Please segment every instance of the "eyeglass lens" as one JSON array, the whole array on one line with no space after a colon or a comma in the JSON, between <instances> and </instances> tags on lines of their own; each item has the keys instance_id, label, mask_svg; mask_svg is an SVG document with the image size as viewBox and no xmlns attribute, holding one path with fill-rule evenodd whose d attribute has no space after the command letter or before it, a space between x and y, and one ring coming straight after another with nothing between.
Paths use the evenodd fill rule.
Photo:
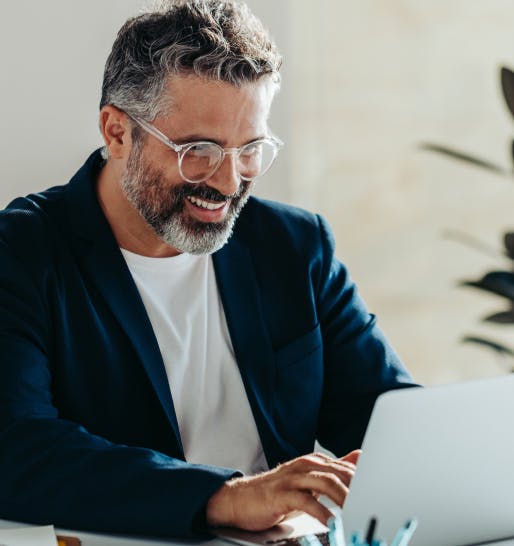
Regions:
<instances>
[{"instance_id":1,"label":"eyeglass lens","mask_svg":"<svg viewBox=\"0 0 514 546\"><path fill-rule=\"evenodd\" d=\"M200 181L209 178L216 170L223 159L223 151L220 147L213 143L196 143L186 150L182 157L181 168L183 176L190 181ZM276 154L276 148L271 142L259 141L242 147L236 157L236 165L241 178L250 180L262 175L267 171L273 162Z\"/></svg>"}]
</instances>

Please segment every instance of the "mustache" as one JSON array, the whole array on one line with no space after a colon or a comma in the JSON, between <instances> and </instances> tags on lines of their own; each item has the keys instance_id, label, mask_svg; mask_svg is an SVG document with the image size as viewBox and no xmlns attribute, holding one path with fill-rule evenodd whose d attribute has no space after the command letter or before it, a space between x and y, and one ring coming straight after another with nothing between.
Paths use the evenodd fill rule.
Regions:
<instances>
[{"instance_id":1,"label":"mustache","mask_svg":"<svg viewBox=\"0 0 514 546\"><path fill-rule=\"evenodd\" d=\"M211 187L205 185L197 184L185 183L174 188L173 191L174 200L179 200L188 197L195 197L201 199L217 202L225 202L239 197L245 192L249 182L245 181L241 181L238 190L234 193L230 195L226 195Z\"/></svg>"}]
</instances>

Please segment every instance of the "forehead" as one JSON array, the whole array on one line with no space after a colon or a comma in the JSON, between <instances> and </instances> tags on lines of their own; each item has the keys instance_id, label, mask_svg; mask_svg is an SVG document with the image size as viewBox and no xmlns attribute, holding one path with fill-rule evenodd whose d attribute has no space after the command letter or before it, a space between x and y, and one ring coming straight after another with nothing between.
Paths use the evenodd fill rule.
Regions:
<instances>
[{"instance_id":1,"label":"forehead","mask_svg":"<svg viewBox=\"0 0 514 546\"><path fill-rule=\"evenodd\" d=\"M163 122L168 125L174 134L186 131L205 134L225 140L229 140L233 137L243 139L247 137L251 139L265 132L271 104L274 94L274 84L267 78L238 87L226 82L210 80L196 76L174 76L169 80L166 90L169 106L168 114L163 117Z\"/></svg>"}]
</instances>

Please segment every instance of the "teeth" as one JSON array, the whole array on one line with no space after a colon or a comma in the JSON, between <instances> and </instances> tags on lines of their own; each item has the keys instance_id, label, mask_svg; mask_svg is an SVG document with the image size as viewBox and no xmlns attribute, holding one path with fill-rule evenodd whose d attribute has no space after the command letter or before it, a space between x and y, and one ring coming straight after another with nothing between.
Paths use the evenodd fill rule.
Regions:
<instances>
[{"instance_id":1,"label":"teeth","mask_svg":"<svg viewBox=\"0 0 514 546\"><path fill-rule=\"evenodd\" d=\"M195 205L201 208L209 210L217 210L222 208L225 204L224 202L216 204L201 200L195 197L189 196L186 198Z\"/></svg>"}]
</instances>

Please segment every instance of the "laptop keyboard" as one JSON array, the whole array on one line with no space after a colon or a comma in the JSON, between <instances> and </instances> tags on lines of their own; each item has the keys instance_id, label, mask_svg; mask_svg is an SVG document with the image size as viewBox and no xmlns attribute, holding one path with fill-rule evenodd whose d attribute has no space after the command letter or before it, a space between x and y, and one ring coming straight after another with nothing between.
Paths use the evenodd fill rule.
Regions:
<instances>
[{"instance_id":1,"label":"laptop keyboard","mask_svg":"<svg viewBox=\"0 0 514 546\"><path fill-rule=\"evenodd\" d=\"M271 546L300 546L300 542L295 538L286 538L288 539L269 540L265 542ZM319 533L315 535L323 546L330 546L330 544L327 531L323 533Z\"/></svg>"}]
</instances>

